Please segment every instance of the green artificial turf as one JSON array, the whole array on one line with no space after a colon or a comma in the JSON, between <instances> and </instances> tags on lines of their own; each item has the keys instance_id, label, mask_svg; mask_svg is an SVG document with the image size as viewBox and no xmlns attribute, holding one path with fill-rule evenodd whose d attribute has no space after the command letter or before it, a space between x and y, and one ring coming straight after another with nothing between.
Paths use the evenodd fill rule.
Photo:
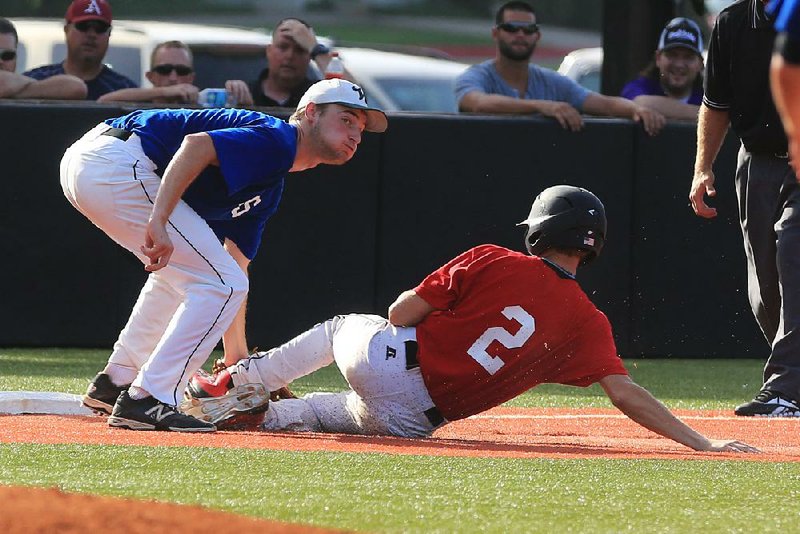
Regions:
<instances>
[{"instance_id":1,"label":"green artificial turf","mask_svg":"<svg viewBox=\"0 0 800 534\"><path fill-rule=\"evenodd\" d=\"M0 444L0 484L54 486L65 490L197 504L253 516L367 532L751 532L796 532L800 515L792 504L800 495L800 463L765 463L748 461L578 460L472 458L195 448ZM634 379L674 408L730 408L758 391L762 362L754 360L644 360L625 361ZM83 392L89 380L103 365L108 354L106 350L52 349L0 349L0 391L17 390ZM567 407L610 406L601 389L543 385L512 401L509 405ZM296 393L342 389L346 384L333 366L294 383Z\"/></svg>"},{"instance_id":2,"label":"green artificial turf","mask_svg":"<svg viewBox=\"0 0 800 534\"><path fill-rule=\"evenodd\" d=\"M764 464L756 462L621 460L527 460L329 453L101 446L0 445L0 483L59 487L63 490L154 499L207 506L264 518L371 532L752 532L789 532L797 530L798 511L792 506L776 506L778 502L794 503L800 495L800 464Z\"/></svg>"},{"instance_id":3,"label":"green artificial turf","mask_svg":"<svg viewBox=\"0 0 800 534\"><path fill-rule=\"evenodd\" d=\"M760 388L763 362L759 360L725 359L704 360L666 359L637 359L624 362L632 377L670 407L690 409L727 409L753 397ZM109 353L107 350L85 349L0 349L0 391L18 390L37 391L58 391L83 394L89 381L104 365ZM580 388L547 384L540 386L509 402L508 406L527 407L611 407L600 386ZM334 365L293 383L292 389L300 395L314 391L333 391L343 389L346 385Z\"/></svg>"}]
</instances>

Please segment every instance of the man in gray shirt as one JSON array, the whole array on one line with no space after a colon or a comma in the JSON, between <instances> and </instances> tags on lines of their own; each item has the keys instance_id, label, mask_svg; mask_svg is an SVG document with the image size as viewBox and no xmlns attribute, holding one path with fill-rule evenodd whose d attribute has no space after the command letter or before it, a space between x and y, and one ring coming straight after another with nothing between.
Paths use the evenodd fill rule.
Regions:
<instances>
[{"instance_id":1,"label":"man in gray shirt","mask_svg":"<svg viewBox=\"0 0 800 534\"><path fill-rule=\"evenodd\" d=\"M556 72L528 63L541 36L537 25L535 12L528 3L520 1L511 1L504 4L498 9L492 35L497 45L496 59L471 66L456 81L456 95L460 110L467 112L527 114L535 113L555 118L566 130L579 131L583 126L582 113L595 115L627 118L642 123L646 131L651 135L657 134L666 122L664 116L626 99L606 96L588 90Z\"/></svg>"}]
</instances>

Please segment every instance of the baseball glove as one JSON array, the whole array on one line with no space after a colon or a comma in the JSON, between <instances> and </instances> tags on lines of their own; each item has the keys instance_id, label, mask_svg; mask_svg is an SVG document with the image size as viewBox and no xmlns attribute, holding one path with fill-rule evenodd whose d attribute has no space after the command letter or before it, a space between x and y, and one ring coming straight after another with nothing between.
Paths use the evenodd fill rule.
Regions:
<instances>
[{"instance_id":1,"label":"baseball glove","mask_svg":"<svg viewBox=\"0 0 800 534\"><path fill-rule=\"evenodd\" d=\"M283 387L275 391L270 392L270 401L275 402L282 399L293 399L298 397L287 387ZM227 368L224 361L224 358L219 358L214 361L212 367L212 374L214 375L225 370ZM253 352L254 354L257 349L254 349Z\"/></svg>"}]
</instances>

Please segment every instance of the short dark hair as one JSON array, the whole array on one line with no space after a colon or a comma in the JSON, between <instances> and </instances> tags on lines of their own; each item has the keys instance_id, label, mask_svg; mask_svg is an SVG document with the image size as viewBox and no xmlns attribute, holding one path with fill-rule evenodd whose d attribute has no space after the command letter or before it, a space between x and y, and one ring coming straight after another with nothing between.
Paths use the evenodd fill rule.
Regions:
<instances>
[{"instance_id":1,"label":"short dark hair","mask_svg":"<svg viewBox=\"0 0 800 534\"><path fill-rule=\"evenodd\" d=\"M15 45L18 44L18 35L16 30L13 24L10 20L0 17L0 34L10 34L14 36Z\"/></svg>"},{"instance_id":2,"label":"short dark hair","mask_svg":"<svg viewBox=\"0 0 800 534\"><path fill-rule=\"evenodd\" d=\"M518 0L513 0L505 3L499 7L496 13L495 21L498 25L504 22L504 13L506 10L513 11L518 11L529 12L535 16L535 12L532 6L526 2Z\"/></svg>"},{"instance_id":3,"label":"short dark hair","mask_svg":"<svg viewBox=\"0 0 800 534\"><path fill-rule=\"evenodd\" d=\"M176 40L171 40L164 42L160 43L155 47L151 53L150 61L150 65L151 69L154 65L155 67L154 62L157 52L162 49L167 48L183 49L187 52L190 62L193 63L193 55L191 50L188 45L180 41Z\"/></svg>"},{"instance_id":4,"label":"short dark hair","mask_svg":"<svg viewBox=\"0 0 800 534\"><path fill-rule=\"evenodd\" d=\"M272 34L273 40L276 36L276 32L279 27L285 22L292 20L297 21L304 25L306 27L310 29L313 27L302 19L295 17L287 17L278 21L278 23L273 27Z\"/></svg>"}]
</instances>

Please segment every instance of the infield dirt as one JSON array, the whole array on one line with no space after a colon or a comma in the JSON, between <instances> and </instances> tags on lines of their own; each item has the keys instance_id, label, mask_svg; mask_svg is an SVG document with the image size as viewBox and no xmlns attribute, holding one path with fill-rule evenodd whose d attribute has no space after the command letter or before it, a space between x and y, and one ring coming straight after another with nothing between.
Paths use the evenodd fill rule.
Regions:
<instances>
[{"instance_id":1,"label":"infield dirt","mask_svg":"<svg viewBox=\"0 0 800 534\"><path fill-rule=\"evenodd\" d=\"M0 416L0 443L151 445L188 447L192 446L302 451L322 451L453 456L534 458L621 458L704 459L795 462L800 461L800 418L738 418L721 411L676 411L678 415L691 426L709 437L742 440L761 449L763 454L711 453L696 452L644 429L613 409L530 409L496 408L477 416L451 423L440 429L430 439L414 439L307 433L269 433L253 431L230 431L199 435L161 432L140 432L110 428L103 417L34 415Z\"/></svg>"},{"instance_id":2,"label":"infield dirt","mask_svg":"<svg viewBox=\"0 0 800 534\"><path fill-rule=\"evenodd\" d=\"M677 411L678 416L708 437L738 439L760 448L763 454L699 453L650 432L613 410L595 409L568 410L496 408L481 415L446 425L428 439L380 438L334 434L283 434L252 431L234 431L200 435L160 432L140 432L109 428L104 417L33 415L0 416L0 443L81 444L232 448L453 456L574 459L587 458L654 458L680 460L740 460L770 462L800 462L800 418L737 418L720 411ZM107 531L155 534L180 531L190 524L193 533L297 532L302 534L334 531L300 525L263 521L197 507L64 493L56 489L0 487L0 533L55 532L69 533ZM144 530L131 530L131 525L141 526Z\"/></svg>"}]
</instances>

